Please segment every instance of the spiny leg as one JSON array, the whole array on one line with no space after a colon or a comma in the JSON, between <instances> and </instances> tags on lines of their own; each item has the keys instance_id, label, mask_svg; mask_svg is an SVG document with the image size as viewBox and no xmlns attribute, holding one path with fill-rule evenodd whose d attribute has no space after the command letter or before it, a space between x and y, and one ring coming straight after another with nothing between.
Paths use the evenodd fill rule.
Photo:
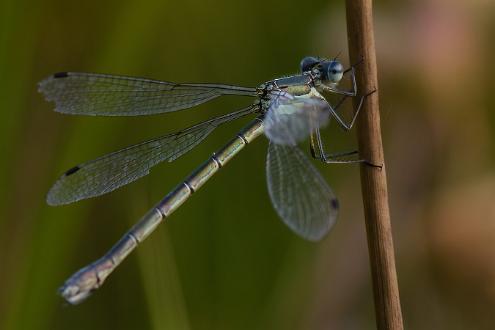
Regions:
<instances>
[{"instance_id":1,"label":"spiny leg","mask_svg":"<svg viewBox=\"0 0 495 330\"><path fill-rule=\"evenodd\" d=\"M324 148L319 129L318 129L310 135L310 148L311 154L314 159L319 160L327 164L348 164L363 163L370 166L375 167L382 168L382 165L377 165L365 159L355 158L348 157L360 154L357 150L342 152L327 154L324 150ZM316 149L318 150L318 154L316 154Z\"/></svg>"},{"instance_id":2,"label":"spiny leg","mask_svg":"<svg viewBox=\"0 0 495 330\"><path fill-rule=\"evenodd\" d=\"M365 160L357 159L353 159L347 156L352 156L358 154L357 150L328 154L325 152L323 142L321 138L321 134L319 129L317 129L310 135L310 149L312 157L325 163L358 163L365 162Z\"/></svg>"},{"instance_id":3,"label":"spiny leg","mask_svg":"<svg viewBox=\"0 0 495 330\"><path fill-rule=\"evenodd\" d=\"M324 150L323 144L320 132L318 128L310 135L310 151L313 158L315 159L324 161L329 158ZM340 98L334 108L330 107L332 109L331 113L335 113L335 110L338 110L342 104L347 98L349 96L345 95ZM348 154L353 154L357 153L357 151L354 151Z\"/></svg>"},{"instance_id":4,"label":"spiny leg","mask_svg":"<svg viewBox=\"0 0 495 330\"><path fill-rule=\"evenodd\" d=\"M351 130L362 107L364 99L369 95L375 92L375 91L372 92L365 95L361 96L357 107L355 112L354 113L353 117L349 123L346 123L344 119L336 112L336 110L343 102L348 96L346 95L341 99L335 108L330 105L329 109L332 115L337 121L340 127L347 131Z\"/></svg>"},{"instance_id":5,"label":"spiny leg","mask_svg":"<svg viewBox=\"0 0 495 330\"><path fill-rule=\"evenodd\" d=\"M352 151L335 153L327 154L321 136L320 130L316 129L310 136L310 151L313 158L326 163L364 163L371 166L380 168L383 166L374 164L367 160L363 159L357 159L345 158L346 156L350 156L358 154L357 150ZM358 106L350 123L346 123L336 112L338 109L348 96L344 95L337 103L334 107L330 106L330 111L341 127L348 131L352 128L363 104L364 98L375 92L377 90L373 90L365 95L361 96Z\"/></svg>"}]
</instances>

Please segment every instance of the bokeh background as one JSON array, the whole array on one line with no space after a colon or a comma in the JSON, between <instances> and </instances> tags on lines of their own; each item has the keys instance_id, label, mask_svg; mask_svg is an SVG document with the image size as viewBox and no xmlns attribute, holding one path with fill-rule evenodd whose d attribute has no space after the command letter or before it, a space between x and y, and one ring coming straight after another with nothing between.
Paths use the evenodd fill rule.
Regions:
<instances>
[{"instance_id":1,"label":"bokeh background","mask_svg":"<svg viewBox=\"0 0 495 330\"><path fill-rule=\"evenodd\" d=\"M55 209L45 204L45 194L58 175L78 163L131 144L175 130L246 105L249 100L227 97L188 111L146 118L90 118L58 115L37 91L37 82L54 72L70 70L134 75L179 82L218 82L251 86L276 77L297 72L300 58L306 55L347 58L345 11L342 1L196 1L121 1L1 0L0 13L0 329L374 329L374 311L358 172L357 166L318 166L337 194L342 206L338 223L325 239L316 244L298 238L279 221L268 200L264 169L267 142L263 137L247 148L157 230L111 277L100 290L80 306L67 306L55 291L71 273L102 255L134 222L243 125L242 121L217 130L204 143L175 162L156 167L148 177L108 195ZM406 329L493 329L495 325L495 124L494 63L495 3L491 1L416 0L399 2L379 1L375 2L375 25L379 70L381 111L399 282ZM354 148L354 134L344 134L335 126L329 126L328 141L334 151Z\"/></svg>"}]
</instances>

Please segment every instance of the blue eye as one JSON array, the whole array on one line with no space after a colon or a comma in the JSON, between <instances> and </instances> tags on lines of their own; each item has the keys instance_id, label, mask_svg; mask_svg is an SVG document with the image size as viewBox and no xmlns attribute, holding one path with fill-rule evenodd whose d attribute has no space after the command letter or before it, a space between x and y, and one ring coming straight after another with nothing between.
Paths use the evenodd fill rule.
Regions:
<instances>
[{"instance_id":1,"label":"blue eye","mask_svg":"<svg viewBox=\"0 0 495 330\"><path fill-rule=\"evenodd\" d=\"M302 73L309 71L316 65L320 63L320 61L318 58L309 56L304 58L303 58L300 63L301 74Z\"/></svg>"},{"instance_id":2,"label":"blue eye","mask_svg":"<svg viewBox=\"0 0 495 330\"><path fill-rule=\"evenodd\" d=\"M326 69L326 78L330 81L334 83L337 83L342 79L343 75L343 67L341 63L335 60L334 60L327 62Z\"/></svg>"}]
</instances>

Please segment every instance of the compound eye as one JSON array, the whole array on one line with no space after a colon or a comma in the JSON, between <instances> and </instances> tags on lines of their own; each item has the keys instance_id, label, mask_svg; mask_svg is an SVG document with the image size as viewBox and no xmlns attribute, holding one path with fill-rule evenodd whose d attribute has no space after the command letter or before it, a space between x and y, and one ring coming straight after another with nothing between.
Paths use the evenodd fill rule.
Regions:
<instances>
[{"instance_id":1,"label":"compound eye","mask_svg":"<svg viewBox=\"0 0 495 330\"><path fill-rule=\"evenodd\" d=\"M302 73L309 71L316 65L320 63L320 61L318 58L309 56L304 58L303 58L300 63L301 74Z\"/></svg>"},{"instance_id":2,"label":"compound eye","mask_svg":"<svg viewBox=\"0 0 495 330\"><path fill-rule=\"evenodd\" d=\"M337 83L342 79L343 75L343 67L341 63L335 60L329 62L329 64L327 68L327 79L334 83Z\"/></svg>"}]
</instances>

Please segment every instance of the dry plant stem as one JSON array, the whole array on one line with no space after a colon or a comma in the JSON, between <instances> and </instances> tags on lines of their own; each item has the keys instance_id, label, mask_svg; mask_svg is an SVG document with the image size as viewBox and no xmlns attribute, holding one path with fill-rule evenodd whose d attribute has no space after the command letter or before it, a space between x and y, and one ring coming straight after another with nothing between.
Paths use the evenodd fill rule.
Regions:
<instances>
[{"instance_id":1,"label":"dry plant stem","mask_svg":"<svg viewBox=\"0 0 495 330\"><path fill-rule=\"evenodd\" d=\"M380 120L378 100L379 96L378 89L377 74L372 15L372 0L346 0L346 9L348 38L351 63L356 63L363 58L364 62L358 66L356 74L359 91L363 94L376 90L376 92L366 97L357 122L358 141L360 157L382 167L375 167L365 164L361 165L361 177L362 191L372 276L377 329L403 329L403 325L396 271L387 192L386 173L381 136Z\"/></svg>"}]
</instances>

